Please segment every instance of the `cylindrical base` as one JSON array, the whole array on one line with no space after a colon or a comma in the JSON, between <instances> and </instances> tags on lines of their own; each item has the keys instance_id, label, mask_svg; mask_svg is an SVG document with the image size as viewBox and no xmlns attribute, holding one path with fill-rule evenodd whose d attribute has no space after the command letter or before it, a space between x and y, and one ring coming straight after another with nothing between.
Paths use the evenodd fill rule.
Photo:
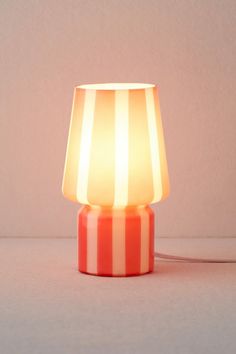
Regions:
<instances>
[{"instance_id":1,"label":"cylindrical base","mask_svg":"<svg viewBox=\"0 0 236 354\"><path fill-rule=\"evenodd\" d=\"M78 219L78 251L79 257L78 268L80 272L102 276L128 276L144 274L153 271L154 261L154 214L151 208L147 206L138 208L114 209L111 208L107 209L93 208L89 206L84 206L79 210Z\"/></svg>"}]
</instances>

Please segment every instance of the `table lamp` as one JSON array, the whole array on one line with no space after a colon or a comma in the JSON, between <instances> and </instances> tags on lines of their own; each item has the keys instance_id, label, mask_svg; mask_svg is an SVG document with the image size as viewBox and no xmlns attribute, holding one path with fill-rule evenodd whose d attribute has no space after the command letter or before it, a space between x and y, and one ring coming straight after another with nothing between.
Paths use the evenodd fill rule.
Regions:
<instances>
[{"instance_id":1,"label":"table lamp","mask_svg":"<svg viewBox=\"0 0 236 354\"><path fill-rule=\"evenodd\" d=\"M65 164L62 191L66 198L84 205L78 212L78 268L80 272L94 275L107 276L127 276L144 274L152 271L154 264L154 213L148 205L162 200L169 195L169 183L162 124L156 85L150 84L127 83L106 83L82 85L75 87Z\"/></svg>"}]
</instances>

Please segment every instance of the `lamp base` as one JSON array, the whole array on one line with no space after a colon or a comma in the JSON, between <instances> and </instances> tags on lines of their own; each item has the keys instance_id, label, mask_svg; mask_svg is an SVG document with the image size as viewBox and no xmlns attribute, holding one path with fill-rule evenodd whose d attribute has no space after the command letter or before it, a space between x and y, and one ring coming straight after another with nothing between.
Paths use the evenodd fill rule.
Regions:
<instances>
[{"instance_id":1,"label":"lamp base","mask_svg":"<svg viewBox=\"0 0 236 354\"><path fill-rule=\"evenodd\" d=\"M154 214L152 210L149 206L144 207L120 209L104 208L97 208L88 206L84 206L79 210L78 217L78 253L79 257L78 266L79 271L84 273L101 276L131 276L144 274L153 271L154 261Z\"/></svg>"}]
</instances>

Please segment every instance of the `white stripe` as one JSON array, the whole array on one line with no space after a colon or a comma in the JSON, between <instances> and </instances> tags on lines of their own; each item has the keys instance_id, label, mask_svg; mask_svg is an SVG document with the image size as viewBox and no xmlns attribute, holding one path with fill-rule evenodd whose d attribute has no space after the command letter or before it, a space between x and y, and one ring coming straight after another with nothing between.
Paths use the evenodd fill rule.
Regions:
<instances>
[{"instance_id":1,"label":"white stripe","mask_svg":"<svg viewBox=\"0 0 236 354\"><path fill-rule=\"evenodd\" d=\"M123 207L127 205L128 197L128 129L129 107L129 95L128 90L119 90L115 92L115 189L114 206L119 207Z\"/></svg>"},{"instance_id":2,"label":"white stripe","mask_svg":"<svg viewBox=\"0 0 236 354\"><path fill-rule=\"evenodd\" d=\"M161 172L160 155L157 132L155 105L153 94L153 88L149 89L145 89L146 103L148 123L149 135L150 141L151 157L153 177L153 183L154 195L153 199L155 202L161 200L162 196L162 187Z\"/></svg>"},{"instance_id":3,"label":"white stripe","mask_svg":"<svg viewBox=\"0 0 236 354\"><path fill-rule=\"evenodd\" d=\"M150 218L149 213L145 210L140 210L139 212L141 224L141 259L140 272L143 273L148 272L149 270L149 232L150 226L149 222Z\"/></svg>"},{"instance_id":4,"label":"white stripe","mask_svg":"<svg viewBox=\"0 0 236 354\"><path fill-rule=\"evenodd\" d=\"M88 180L90 159L90 152L92 135L94 116L95 108L96 90L86 90L85 93L84 111L83 113L81 133L80 151L80 155L78 167L77 190L76 197L77 195L77 200L84 204L88 204L87 195Z\"/></svg>"},{"instance_id":5,"label":"white stripe","mask_svg":"<svg viewBox=\"0 0 236 354\"><path fill-rule=\"evenodd\" d=\"M125 251L126 253L125 244L125 223L126 217L125 210L121 211L113 211L112 224L112 271L113 275L125 275L126 273L126 266Z\"/></svg>"},{"instance_id":6,"label":"white stripe","mask_svg":"<svg viewBox=\"0 0 236 354\"><path fill-rule=\"evenodd\" d=\"M64 169L63 179L62 186L62 193L64 190L65 179L66 173L68 173L67 168L68 163L69 149L71 138L72 126L74 110L76 97L76 90L75 88L74 93L72 107L71 114L69 130L68 138L67 143L66 153Z\"/></svg>"},{"instance_id":7,"label":"white stripe","mask_svg":"<svg viewBox=\"0 0 236 354\"><path fill-rule=\"evenodd\" d=\"M98 239L97 232L98 216L97 212L91 211L87 214L87 267L86 271L89 273L97 274L97 237Z\"/></svg>"}]
</instances>

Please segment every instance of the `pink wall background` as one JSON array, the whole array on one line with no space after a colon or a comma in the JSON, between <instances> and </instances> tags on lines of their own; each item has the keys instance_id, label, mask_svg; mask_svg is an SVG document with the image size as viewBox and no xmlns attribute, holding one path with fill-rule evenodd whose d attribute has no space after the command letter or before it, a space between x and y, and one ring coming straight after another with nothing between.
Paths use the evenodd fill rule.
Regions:
<instances>
[{"instance_id":1,"label":"pink wall background","mask_svg":"<svg viewBox=\"0 0 236 354\"><path fill-rule=\"evenodd\" d=\"M1 81L0 88L0 236L32 236L55 237L72 236L76 234L76 217L78 206L64 199L61 194L61 184L74 85L85 83L121 81L127 82L138 81L158 83L159 89L171 183L171 194L168 200L156 206L159 236L178 237L219 237L236 236L236 18L236 0L202 0L198 1L184 0L175 1L171 0L46 0L2 1L0 5L1 40L0 72Z\"/></svg>"}]
</instances>

